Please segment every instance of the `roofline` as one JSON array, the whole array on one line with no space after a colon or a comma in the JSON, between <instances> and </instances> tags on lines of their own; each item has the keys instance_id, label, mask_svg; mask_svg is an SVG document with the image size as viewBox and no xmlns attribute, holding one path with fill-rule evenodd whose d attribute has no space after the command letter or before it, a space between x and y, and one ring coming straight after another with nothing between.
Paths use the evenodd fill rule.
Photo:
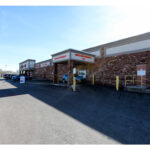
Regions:
<instances>
[{"instance_id":1,"label":"roofline","mask_svg":"<svg viewBox=\"0 0 150 150\"><path fill-rule=\"evenodd\" d=\"M130 39L138 37L143 36L147 34L150 34L150 32L146 32L146 33L139 34L134 36L129 37L118 40L106 43L96 46L95 46L81 50L84 51L97 48L101 47L105 47L106 45L106 47L110 45L111 44L114 44L118 42L122 42L126 40L130 40ZM123 45L125 44L120 44ZM150 38L149 37L149 39L150 39ZM132 42L131 41L131 43L132 43ZM113 47L114 46L112 46L112 47ZM94 51L94 50L93 49L93 51ZM95 49L95 51L96 51L96 50ZM110 47L111 47L111 46L110 46Z\"/></svg>"},{"instance_id":2,"label":"roofline","mask_svg":"<svg viewBox=\"0 0 150 150\"><path fill-rule=\"evenodd\" d=\"M50 61L53 59L49 59L35 63L38 64L45 62Z\"/></svg>"},{"instance_id":3,"label":"roofline","mask_svg":"<svg viewBox=\"0 0 150 150\"><path fill-rule=\"evenodd\" d=\"M68 49L66 49L53 54L50 56L54 56L62 53L67 52L71 50L75 50L70 48Z\"/></svg>"},{"instance_id":4,"label":"roofline","mask_svg":"<svg viewBox=\"0 0 150 150\"><path fill-rule=\"evenodd\" d=\"M84 54L91 55L95 57L95 55L90 53L78 50L72 49L68 49L61 51L51 55L52 57L58 55L58 54L62 54L62 53L71 51L76 52L83 53Z\"/></svg>"},{"instance_id":5,"label":"roofline","mask_svg":"<svg viewBox=\"0 0 150 150\"><path fill-rule=\"evenodd\" d=\"M28 59L24 61L19 63L20 64L21 64L27 61L35 61L36 63L36 60L32 59Z\"/></svg>"}]
</instances>

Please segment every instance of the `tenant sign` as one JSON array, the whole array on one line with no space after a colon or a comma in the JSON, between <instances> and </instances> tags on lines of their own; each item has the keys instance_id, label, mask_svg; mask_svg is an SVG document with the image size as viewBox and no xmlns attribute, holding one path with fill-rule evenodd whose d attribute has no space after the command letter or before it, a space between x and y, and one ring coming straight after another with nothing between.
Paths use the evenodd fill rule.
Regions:
<instances>
[{"instance_id":1,"label":"tenant sign","mask_svg":"<svg viewBox=\"0 0 150 150\"><path fill-rule=\"evenodd\" d=\"M53 62L57 62L64 61L69 59L69 52L65 53L64 53L53 57Z\"/></svg>"},{"instance_id":2,"label":"tenant sign","mask_svg":"<svg viewBox=\"0 0 150 150\"><path fill-rule=\"evenodd\" d=\"M41 63L41 66L39 67L45 67L50 66L50 62L44 62L46 63Z\"/></svg>"},{"instance_id":3,"label":"tenant sign","mask_svg":"<svg viewBox=\"0 0 150 150\"><path fill-rule=\"evenodd\" d=\"M137 65L137 76L146 76L146 65L142 64L144 65Z\"/></svg>"},{"instance_id":4,"label":"tenant sign","mask_svg":"<svg viewBox=\"0 0 150 150\"><path fill-rule=\"evenodd\" d=\"M20 78L20 84L25 84L25 78L26 77L22 76Z\"/></svg>"},{"instance_id":5,"label":"tenant sign","mask_svg":"<svg viewBox=\"0 0 150 150\"><path fill-rule=\"evenodd\" d=\"M137 75L140 76L145 76L146 74L146 70L141 69L137 71Z\"/></svg>"},{"instance_id":6,"label":"tenant sign","mask_svg":"<svg viewBox=\"0 0 150 150\"><path fill-rule=\"evenodd\" d=\"M74 60L87 62L94 63L94 56L87 55L85 54L72 52L71 55L71 59Z\"/></svg>"}]
</instances>

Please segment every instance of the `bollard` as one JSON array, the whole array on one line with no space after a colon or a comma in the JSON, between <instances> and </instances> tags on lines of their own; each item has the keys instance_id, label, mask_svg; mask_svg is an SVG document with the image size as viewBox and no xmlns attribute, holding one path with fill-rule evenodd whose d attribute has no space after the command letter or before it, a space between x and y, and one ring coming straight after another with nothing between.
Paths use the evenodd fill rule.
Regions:
<instances>
[{"instance_id":1,"label":"bollard","mask_svg":"<svg viewBox=\"0 0 150 150\"><path fill-rule=\"evenodd\" d=\"M119 91L119 76L116 76L116 91Z\"/></svg>"},{"instance_id":2,"label":"bollard","mask_svg":"<svg viewBox=\"0 0 150 150\"><path fill-rule=\"evenodd\" d=\"M92 83L94 86L95 82L95 76L93 72L92 79Z\"/></svg>"},{"instance_id":3,"label":"bollard","mask_svg":"<svg viewBox=\"0 0 150 150\"><path fill-rule=\"evenodd\" d=\"M74 76L73 78L73 90L75 93L76 89L76 80Z\"/></svg>"}]
</instances>

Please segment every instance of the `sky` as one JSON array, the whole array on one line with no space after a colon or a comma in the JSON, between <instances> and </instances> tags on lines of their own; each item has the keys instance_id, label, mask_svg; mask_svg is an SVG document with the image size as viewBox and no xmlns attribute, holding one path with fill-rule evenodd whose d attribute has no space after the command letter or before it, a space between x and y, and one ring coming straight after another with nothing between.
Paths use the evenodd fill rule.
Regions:
<instances>
[{"instance_id":1,"label":"sky","mask_svg":"<svg viewBox=\"0 0 150 150\"><path fill-rule=\"evenodd\" d=\"M14 71L18 70L19 62L23 61L27 59L34 59L38 62L51 58L51 54L70 48L81 50L117 40L136 35L148 32L150 31L150 11L149 6L0 6L0 68L6 70L10 70Z\"/></svg>"}]
</instances>

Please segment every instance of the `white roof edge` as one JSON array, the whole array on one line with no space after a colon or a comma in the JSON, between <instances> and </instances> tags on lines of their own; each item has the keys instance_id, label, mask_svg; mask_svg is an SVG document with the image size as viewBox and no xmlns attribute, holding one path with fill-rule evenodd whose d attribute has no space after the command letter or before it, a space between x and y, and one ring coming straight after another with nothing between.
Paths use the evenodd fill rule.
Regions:
<instances>
[{"instance_id":1,"label":"white roof edge","mask_svg":"<svg viewBox=\"0 0 150 150\"><path fill-rule=\"evenodd\" d=\"M95 57L95 55L88 52L87 52L80 50L70 49L66 49L68 50L65 50L58 52L54 54L51 55L53 56L63 53L70 51L78 52L81 53L91 55Z\"/></svg>"}]
</instances>

